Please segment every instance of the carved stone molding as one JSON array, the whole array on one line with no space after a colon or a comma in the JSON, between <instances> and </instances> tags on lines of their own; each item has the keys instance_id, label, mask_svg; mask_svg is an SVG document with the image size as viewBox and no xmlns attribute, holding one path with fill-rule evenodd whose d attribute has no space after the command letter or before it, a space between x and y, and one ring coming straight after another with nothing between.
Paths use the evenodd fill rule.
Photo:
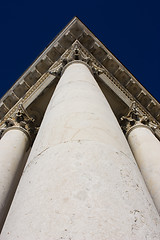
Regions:
<instances>
[{"instance_id":1,"label":"carved stone molding","mask_svg":"<svg viewBox=\"0 0 160 240\"><path fill-rule=\"evenodd\" d=\"M37 90L50 78L57 78L50 75L52 74L59 75L62 69L59 69L59 64L62 60L62 67L68 63L65 60L64 56L67 55L67 61L70 61L68 53L72 51L72 60L80 59L80 60L88 62L88 53L92 62L93 72L99 73L105 69L105 73L100 75L106 75L111 81L115 85L131 100L135 100L144 110L149 115L159 124L160 120L160 105L137 80L116 58L90 31L80 20L75 17L44 51L16 82L13 86L4 96L0 101L0 126L16 111L17 107L21 102L27 108L32 101L31 96L36 94ZM70 50L77 40L79 43L78 49ZM78 51L80 44L83 48L83 53Z\"/></svg>"},{"instance_id":2,"label":"carved stone molding","mask_svg":"<svg viewBox=\"0 0 160 240\"><path fill-rule=\"evenodd\" d=\"M137 102L133 102L131 107L127 115L122 117L121 118L121 124L120 122L123 132L127 135L130 130L133 126L137 126L144 125L150 128L153 132L153 134L158 127L158 125L154 121L147 116L141 111L136 103Z\"/></svg>"},{"instance_id":3,"label":"carved stone molding","mask_svg":"<svg viewBox=\"0 0 160 240\"><path fill-rule=\"evenodd\" d=\"M32 101L33 96L37 97L37 93L41 87L46 86L45 82L49 79L49 83L54 80L60 78L61 75L67 64L68 64L74 61L81 61L88 65L91 71L95 75L99 75L99 78L102 78L103 75L107 77L111 83L114 92L116 86L117 89L118 87L118 91L124 94L123 100L125 97L130 100L127 103L128 107L135 99L139 113L149 119L150 119L149 124L152 125L158 124L158 123L150 113L150 112L145 109L132 95L128 90L128 89L123 86L120 81L117 81L116 77L108 71L104 65L99 61L95 57L91 52L86 49L77 39L72 44L61 56L56 62L52 64L49 68L36 82L16 104L7 112L3 118L0 123L0 127L3 128L4 124L6 128L5 122L13 118L17 111L18 105L22 104L26 109ZM123 69L118 68L116 71L116 76L120 79L126 77L124 74ZM156 130L158 138L160 139L160 132L158 127ZM109 55L107 55L107 59L112 60L112 57Z\"/></svg>"},{"instance_id":4,"label":"carved stone molding","mask_svg":"<svg viewBox=\"0 0 160 240\"><path fill-rule=\"evenodd\" d=\"M5 132L9 130L9 129L14 127L15 128L19 128L25 132L29 137L32 143L34 139L36 134L37 134L39 128L40 127L36 126L35 119L29 116L27 112L24 108L22 104L20 104L18 109L16 113L11 117L7 119L4 123L2 128L0 130L0 139L4 134Z\"/></svg>"},{"instance_id":5,"label":"carved stone molding","mask_svg":"<svg viewBox=\"0 0 160 240\"><path fill-rule=\"evenodd\" d=\"M96 60L95 62L94 56L93 58L88 52L81 44L77 39L72 45L70 49L69 49L61 56L60 60L55 63L49 70L48 72L53 75L59 77L61 76L66 65L74 61L81 61L88 65L88 66L93 74L98 74L98 75L104 72L104 68L101 67L99 63L98 65Z\"/></svg>"}]
</instances>

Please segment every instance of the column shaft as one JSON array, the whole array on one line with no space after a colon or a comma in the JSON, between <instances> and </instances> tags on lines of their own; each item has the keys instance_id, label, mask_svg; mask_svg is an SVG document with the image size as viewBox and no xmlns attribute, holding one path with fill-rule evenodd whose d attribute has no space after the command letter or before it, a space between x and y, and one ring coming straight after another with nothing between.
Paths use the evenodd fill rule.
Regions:
<instances>
[{"instance_id":1,"label":"column shaft","mask_svg":"<svg viewBox=\"0 0 160 240\"><path fill-rule=\"evenodd\" d=\"M5 219L10 205L21 174L24 166L24 156L28 145L28 141L29 141L27 136L23 131L18 129L19 128L10 128L4 135L0 141L0 230L2 227Z\"/></svg>"},{"instance_id":2,"label":"column shaft","mask_svg":"<svg viewBox=\"0 0 160 240\"><path fill-rule=\"evenodd\" d=\"M18 239L29 240L35 239L42 240L71 239L75 240L79 239L94 240L119 240L152 239L160 239L160 223L158 214L147 190L145 185L126 140L114 115L109 105L89 70L87 66L79 62L75 62L68 66L64 72L50 102L34 144L15 196L12 206L9 213L2 233L1 240L14 240Z\"/></svg>"},{"instance_id":3,"label":"column shaft","mask_svg":"<svg viewBox=\"0 0 160 240\"><path fill-rule=\"evenodd\" d=\"M144 125L141 124L134 127L129 131L128 137L128 141L129 143L136 160L148 188L156 206L158 210L158 211L160 215L160 143L156 137L154 135L149 128Z\"/></svg>"}]
</instances>

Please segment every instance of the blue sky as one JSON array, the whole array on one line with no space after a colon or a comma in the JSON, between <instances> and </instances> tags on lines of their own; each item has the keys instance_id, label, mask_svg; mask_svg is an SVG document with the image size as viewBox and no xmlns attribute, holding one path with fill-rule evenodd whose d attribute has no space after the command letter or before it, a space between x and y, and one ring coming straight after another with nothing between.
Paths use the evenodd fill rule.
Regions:
<instances>
[{"instance_id":1,"label":"blue sky","mask_svg":"<svg viewBox=\"0 0 160 240\"><path fill-rule=\"evenodd\" d=\"M160 78L159 74L160 68L160 63L159 59L160 53L160 15L159 13L160 5L159 1L138 0L130 1L110 1L83 1L53 1L48 0L44 1L31 0L25 1L9 1L0 2L0 25L1 33L0 44L1 48L0 67L1 84L0 97L2 97L5 93L23 73L50 42L68 23L74 16L78 16L83 23L88 27L121 62L138 80L159 102L160 100Z\"/></svg>"}]
</instances>

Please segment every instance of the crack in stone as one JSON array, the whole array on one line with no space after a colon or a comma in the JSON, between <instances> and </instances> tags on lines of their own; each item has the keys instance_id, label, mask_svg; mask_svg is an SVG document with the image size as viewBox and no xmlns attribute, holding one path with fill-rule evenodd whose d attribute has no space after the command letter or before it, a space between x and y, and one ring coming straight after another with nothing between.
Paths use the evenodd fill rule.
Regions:
<instances>
[{"instance_id":1,"label":"crack in stone","mask_svg":"<svg viewBox=\"0 0 160 240\"><path fill-rule=\"evenodd\" d=\"M48 149L50 148L48 147L45 149L37 155L36 156L36 157L39 156Z\"/></svg>"}]
</instances>

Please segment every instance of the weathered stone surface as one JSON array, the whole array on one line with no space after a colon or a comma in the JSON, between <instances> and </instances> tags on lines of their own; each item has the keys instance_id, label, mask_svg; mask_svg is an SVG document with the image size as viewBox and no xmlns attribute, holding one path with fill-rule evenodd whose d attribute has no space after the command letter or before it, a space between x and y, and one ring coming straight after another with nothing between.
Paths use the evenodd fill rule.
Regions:
<instances>
[{"instance_id":1,"label":"weathered stone surface","mask_svg":"<svg viewBox=\"0 0 160 240\"><path fill-rule=\"evenodd\" d=\"M79 21L75 22L74 23L70 28L70 32L76 37L77 40L81 35L82 33L82 29L83 29Z\"/></svg>"},{"instance_id":2,"label":"weathered stone surface","mask_svg":"<svg viewBox=\"0 0 160 240\"><path fill-rule=\"evenodd\" d=\"M160 238L160 222L159 217L154 205L145 185L126 140L114 115L110 107L89 70L83 63L73 63L67 67L63 74L51 100L45 115L30 155L9 213L1 235L1 240L32 239L46 240L57 239L80 239L95 240L99 239L104 240L109 239L118 240L122 239L129 240L146 239L151 240Z\"/></svg>"},{"instance_id":3,"label":"weathered stone surface","mask_svg":"<svg viewBox=\"0 0 160 240\"><path fill-rule=\"evenodd\" d=\"M27 75L24 79L26 83L30 86L34 85L36 81L40 78L41 75L36 69L34 70Z\"/></svg>"},{"instance_id":4,"label":"weathered stone surface","mask_svg":"<svg viewBox=\"0 0 160 240\"><path fill-rule=\"evenodd\" d=\"M13 92L5 98L3 102L4 102L5 105L9 108L13 107L14 105L19 99Z\"/></svg>"},{"instance_id":5,"label":"weathered stone surface","mask_svg":"<svg viewBox=\"0 0 160 240\"><path fill-rule=\"evenodd\" d=\"M47 54L47 55L53 62L57 60L60 56L61 54L57 51L55 47L51 48L51 49Z\"/></svg>"},{"instance_id":6,"label":"weathered stone surface","mask_svg":"<svg viewBox=\"0 0 160 240\"><path fill-rule=\"evenodd\" d=\"M2 119L6 113L7 113L8 109L4 104L5 103L1 103L0 108L0 118Z\"/></svg>"},{"instance_id":7,"label":"weathered stone surface","mask_svg":"<svg viewBox=\"0 0 160 240\"><path fill-rule=\"evenodd\" d=\"M104 59L108 56L106 56L106 52L104 50L100 45L95 42L93 46L90 50L94 57L100 61L102 61L103 63Z\"/></svg>"},{"instance_id":8,"label":"weathered stone surface","mask_svg":"<svg viewBox=\"0 0 160 240\"><path fill-rule=\"evenodd\" d=\"M111 74L114 74L118 68L119 67L117 63L115 63L113 59L109 56L103 61L103 64L107 69L110 73L111 71Z\"/></svg>"},{"instance_id":9,"label":"weathered stone surface","mask_svg":"<svg viewBox=\"0 0 160 240\"><path fill-rule=\"evenodd\" d=\"M114 76L119 80L121 84L125 86L128 82L130 80L130 76L122 69L120 68L115 72Z\"/></svg>"},{"instance_id":10,"label":"weathered stone surface","mask_svg":"<svg viewBox=\"0 0 160 240\"><path fill-rule=\"evenodd\" d=\"M128 89L130 93L134 95L135 96L139 95L141 90L140 86L132 79L131 78L125 86L127 90Z\"/></svg>"},{"instance_id":11,"label":"weathered stone surface","mask_svg":"<svg viewBox=\"0 0 160 240\"><path fill-rule=\"evenodd\" d=\"M122 91L130 99L131 97L136 99L137 103L139 103L143 109L146 113L151 115L155 121L159 121L159 112L160 106L159 104L128 71L111 53L86 27L79 19L75 17L66 27L44 51L35 61L15 84L7 93L1 100L1 104L4 103L8 109L8 112L12 108L14 108L14 106L18 100L13 97L13 90L17 91L17 87L22 86L24 81L27 85L31 87L35 84L42 74L48 71L52 64L55 64L58 59L71 47L75 40L79 40L89 53L94 55L96 61L103 65L106 69L107 75L109 74L111 79L114 74L114 84L119 87L120 91ZM36 91L40 91L38 87L26 95L29 100L30 96L30 93L36 95ZM21 92L20 97L24 97L26 91L24 86L24 90L22 88ZM152 101L157 104L152 108ZM121 83L124 89L121 88L119 83ZM4 116L4 114L0 112L0 116ZM108 87L113 83L109 82L111 83L106 86ZM129 102L124 99L124 103ZM33 101L27 101L31 104ZM24 95L21 93L24 91ZM118 70L122 69L122 71ZM34 97L31 99L35 99Z\"/></svg>"},{"instance_id":12,"label":"weathered stone surface","mask_svg":"<svg viewBox=\"0 0 160 240\"><path fill-rule=\"evenodd\" d=\"M82 35L79 39L79 40L83 46L87 48L88 50L92 48L94 44L94 41L92 37L84 31Z\"/></svg>"},{"instance_id":13,"label":"weathered stone surface","mask_svg":"<svg viewBox=\"0 0 160 240\"><path fill-rule=\"evenodd\" d=\"M77 39L69 32L67 32L59 41L59 42L64 49L66 49L71 46L71 44Z\"/></svg>"},{"instance_id":14,"label":"weathered stone surface","mask_svg":"<svg viewBox=\"0 0 160 240\"><path fill-rule=\"evenodd\" d=\"M41 60L36 66L37 70L42 74L46 72L52 64L52 62L47 56L46 58Z\"/></svg>"},{"instance_id":15,"label":"weathered stone surface","mask_svg":"<svg viewBox=\"0 0 160 240\"><path fill-rule=\"evenodd\" d=\"M129 143L136 160L148 188L154 201L156 206L159 213L160 215L160 183L159 179L160 173L160 143L154 135L149 128L142 124L139 124L130 129L128 136L128 141Z\"/></svg>"},{"instance_id":16,"label":"weathered stone surface","mask_svg":"<svg viewBox=\"0 0 160 240\"><path fill-rule=\"evenodd\" d=\"M101 88L97 88L96 82L92 81L84 66L73 64L75 69L69 73L70 65L65 71L64 77L68 76L66 82L62 77L48 109L35 143L27 166L18 189L15 200L3 232L3 240L10 239L36 239L51 240L59 238L85 239L111 239L115 240L126 239L160 239L159 232L159 219L150 197L125 139L114 116L120 121L121 117L127 113L134 100L143 114L157 127L154 131L156 137L160 140L160 105L134 77L84 25L79 19L74 18L43 52L5 95L0 102L0 116L1 120L0 127L4 126L6 120L14 115L20 104L31 113L34 113L39 126L51 97L66 63L78 59L84 61L94 72L95 78ZM101 92L101 89L113 109L114 115ZM74 45L82 43L80 49L75 49ZM53 74L59 72L58 76ZM87 176L91 176L91 181Z\"/></svg>"},{"instance_id":17,"label":"weathered stone surface","mask_svg":"<svg viewBox=\"0 0 160 240\"><path fill-rule=\"evenodd\" d=\"M16 95L19 99L20 98L23 97L25 93L26 93L29 88L25 83L24 81L22 82L20 83L22 84L17 85L15 89L13 91Z\"/></svg>"},{"instance_id":18,"label":"weathered stone surface","mask_svg":"<svg viewBox=\"0 0 160 240\"><path fill-rule=\"evenodd\" d=\"M17 128L12 128L6 132L0 141L0 195L0 231L1 231L3 224L11 203L16 188L24 166L25 161L24 156L28 146L29 142L28 136L21 130Z\"/></svg>"},{"instance_id":19,"label":"weathered stone surface","mask_svg":"<svg viewBox=\"0 0 160 240\"><path fill-rule=\"evenodd\" d=\"M142 105L146 107L148 106L148 105L151 100L147 94L146 94L142 89L140 93L137 97L137 98Z\"/></svg>"}]
</instances>

